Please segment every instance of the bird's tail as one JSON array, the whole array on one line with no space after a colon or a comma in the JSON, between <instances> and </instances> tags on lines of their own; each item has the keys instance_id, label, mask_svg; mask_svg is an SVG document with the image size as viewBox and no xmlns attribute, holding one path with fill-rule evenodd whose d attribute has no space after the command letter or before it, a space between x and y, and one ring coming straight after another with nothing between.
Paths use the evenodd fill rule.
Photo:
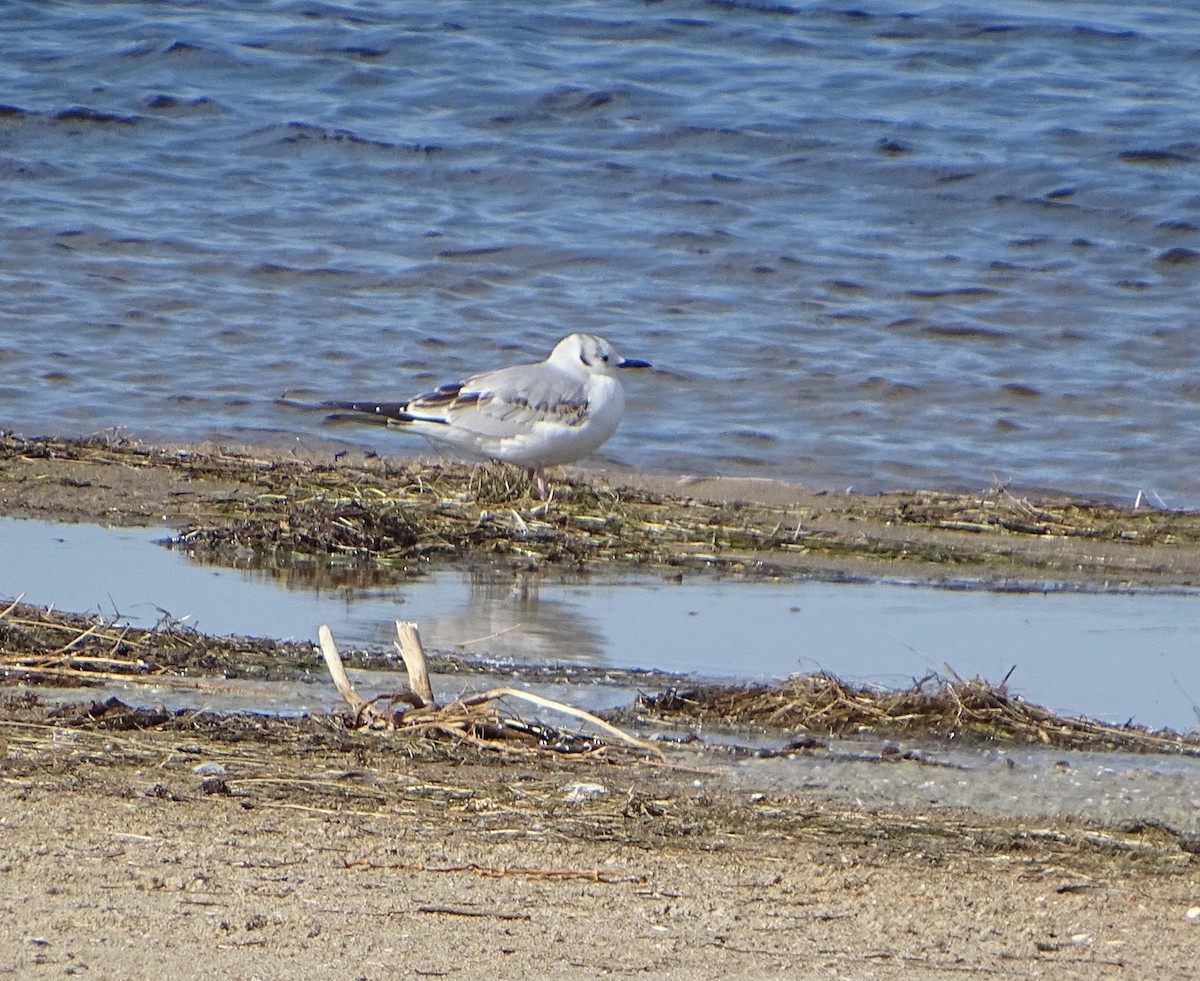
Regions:
<instances>
[{"instance_id":1,"label":"bird's tail","mask_svg":"<svg viewBox=\"0 0 1200 981\"><path fill-rule=\"evenodd\" d=\"M331 410L328 419L337 420L350 418L359 419L361 414L376 417L382 424L401 424L413 422L418 418L407 411L409 403L390 403L363 401L329 401L321 403L322 409Z\"/></svg>"}]
</instances>

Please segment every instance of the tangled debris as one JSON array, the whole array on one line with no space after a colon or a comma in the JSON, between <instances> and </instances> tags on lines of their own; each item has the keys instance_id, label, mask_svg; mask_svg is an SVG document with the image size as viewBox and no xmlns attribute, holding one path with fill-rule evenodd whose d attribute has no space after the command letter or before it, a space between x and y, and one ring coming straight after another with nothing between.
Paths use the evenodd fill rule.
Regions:
<instances>
[{"instance_id":1,"label":"tangled debris","mask_svg":"<svg viewBox=\"0 0 1200 981\"><path fill-rule=\"evenodd\" d=\"M507 737L531 738L536 748L563 752L603 752L607 747L600 739L558 730L541 723L531 723L499 711L495 704L499 699L514 698L582 719L626 745L661 758L662 750L583 710L512 687L493 688L485 692L460 696L448 704L438 705L433 692L418 628L414 622L397 620L397 645L411 684L390 695L366 700L356 692L347 675L330 629L323 625L320 629L320 646L334 684L353 713L352 727L436 734L485 748L510 748L499 741ZM407 708L396 710L402 702Z\"/></svg>"},{"instance_id":2,"label":"tangled debris","mask_svg":"<svg viewBox=\"0 0 1200 981\"><path fill-rule=\"evenodd\" d=\"M1009 693L1004 682L997 687L981 679L928 677L901 691L849 685L824 673L794 677L777 686L699 687L685 690L674 688L640 698L638 708L645 715L697 725L752 726L767 730L842 736L869 733L886 736L915 735L936 738L1050 746L1058 748L1200 755L1200 731L1185 736L1128 724L1112 725L1082 718L1059 716Z\"/></svg>"},{"instance_id":3,"label":"tangled debris","mask_svg":"<svg viewBox=\"0 0 1200 981\"><path fill-rule=\"evenodd\" d=\"M130 627L118 617L107 618L97 614L85 615L26 604L17 599L0 606L0 678L73 686L115 681L134 681L188 687L215 687L222 680L245 679L272 680L305 670L303 663L312 659L312 646L247 637L216 637L205 635L165 614L153 628Z\"/></svg>"},{"instance_id":4,"label":"tangled debris","mask_svg":"<svg viewBox=\"0 0 1200 981\"><path fill-rule=\"evenodd\" d=\"M653 720L699 727L751 727L772 733L831 736L873 734L892 739L899 736L1051 746L1060 748L1200 755L1200 731L1186 735L1060 716L982 680L930 676L899 692L846 684L825 673L795 677L777 685L671 688L641 698L634 708L599 718L556 702L549 707L586 719L593 729L642 751L649 745L624 736L611 723ZM227 691L248 692L247 684L300 677L316 680L314 646L266 639L209 636L166 618L152 629L134 628L116 621L10 602L0 609L0 685L20 682L77 687L113 680L204 692ZM492 689L439 706L411 658L405 657L410 687L371 701L342 691L352 714L335 729L388 728L428 741L435 733L481 747L490 742L511 748L526 744L560 753L613 752L613 742L496 711L491 703L500 698L549 703L515 688ZM358 652L355 665L392 669L395 661L379 653L367 658ZM130 727L168 722L130 715ZM467 670L460 661L450 665L439 656L436 669ZM112 726L120 715L111 704L101 712ZM335 684L339 680L329 661L332 636L322 644ZM419 639L405 644L402 630L400 650L419 647Z\"/></svg>"},{"instance_id":5,"label":"tangled debris","mask_svg":"<svg viewBox=\"0 0 1200 981\"><path fill-rule=\"evenodd\" d=\"M534 501L527 476L517 469L330 457L307 460L266 452L152 447L120 438L62 441L0 435L0 472L8 505L37 511L52 491L59 507L70 501L106 501L101 484L111 485L107 520L160 521L168 507L182 529L171 543L202 558L226 563L252 554L257 561L279 564L304 556L330 561L359 561L401 569L415 561L439 557L506 556L521 560L575 564L597 561L705 566L766 573L801 562L890 561L1010 573L1017 553L1024 569L1059 574L1091 567L1107 576L1142 575L1159 570L1128 551L1096 558L1097 543L1146 552L1145 546L1200 545L1200 514L1054 498L1035 501L996 487L979 494L944 494L921 491L871 496L807 493L788 504L709 500L646 490L564 482L552 502ZM1044 541L1087 543L1085 551L1033 547ZM139 492L157 476L155 489Z\"/></svg>"},{"instance_id":6,"label":"tangled debris","mask_svg":"<svg viewBox=\"0 0 1200 981\"><path fill-rule=\"evenodd\" d=\"M1013 494L999 486L977 496L920 492L899 503L896 509L896 519L903 523L940 529L978 533L1008 532L1013 534L1132 542L1143 544L1168 544L1197 540L1196 514L1150 508L1132 510L1106 505L1065 500L1037 502Z\"/></svg>"},{"instance_id":7,"label":"tangled debris","mask_svg":"<svg viewBox=\"0 0 1200 981\"><path fill-rule=\"evenodd\" d=\"M113 621L39 608L13 601L0 610L0 680L77 687L114 680L202 692L229 691L253 695L244 682L248 678L263 681L290 674L275 661L301 665L312 657L312 646L248 638L212 638L165 618L156 628L138 629ZM433 696L426 657L415 625L397 622L400 652L409 675L410 687L366 701L353 690L328 627L321 628L321 649L334 683L352 710L346 728L399 731L415 740L441 739L509 753L548 751L563 754L614 755L614 746L602 735L574 732L537 721L528 721L496 707L503 700L521 700L585 720L594 730L644 754L661 756L661 750L582 710L514 688L501 687L438 704ZM159 710L135 710L110 698L75 713L108 729L169 725L175 714Z\"/></svg>"}]
</instances>

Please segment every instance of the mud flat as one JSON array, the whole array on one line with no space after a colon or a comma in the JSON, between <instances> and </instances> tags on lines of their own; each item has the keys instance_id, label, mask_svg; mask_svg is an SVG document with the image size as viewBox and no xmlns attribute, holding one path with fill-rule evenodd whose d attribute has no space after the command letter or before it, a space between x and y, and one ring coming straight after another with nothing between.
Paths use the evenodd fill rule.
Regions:
<instances>
[{"instance_id":1,"label":"mud flat","mask_svg":"<svg viewBox=\"0 0 1200 981\"><path fill-rule=\"evenodd\" d=\"M789 574L967 580L997 584L1047 581L1108 588L1200 585L1200 513L1168 511L1051 495L1035 497L993 487L970 495L923 491L873 495L821 491L769 481L572 472L548 506L530 498L528 481L519 471L241 447L155 447L117 438L67 441L0 436L0 515L129 524L158 524L181 529L181 541L194 550L253 552L280 562L292 557L370 561L396 570L428 560L511 557L514 561L688 565L756 575Z\"/></svg>"},{"instance_id":2,"label":"mud flat","mask_svg":"<svg viewBox=\"0 0 1200 981\"><path fill-rule=\"evenodd\" d=\"M1079 727L1003 701L1004 691L943 693L921 749L912 746L910 703L865 703L854 689L814 689L812 716L769 722L797 694L670 692L621 724L647 731L752 723L770 752L759 770L713 740L663 744L662 757L609 746L574 752L353 729L339 713L294 719L204 712L203 685L311 658L312 650L163 629L150 632L7 604L0 626L6 683L0 690L0 969L15 976L188 974L212 977L591 975L937 977L965 974L1026 977L1185 976L1200 959L1196 780L1164 762L1189 760L1195 744L1164 733L1106 731L1081 744ZM166 524L193 548L256 554L273 562L363 563L398 576L429 560L648 564L713 568L735 575L889 576L1175 588L1196 585L1198 516L991 491L975 496L912 493L860 498L765 485L592 476L541 508L516 474L372 460L301 459L245 449L148 447L121 441L62 442L0 438L0 513L85 521ZM1138 752L1144 771L1163 770L1173 810L1077 810L959 806L938 788L971 778L942 751L969 736L1019 774L1029 747L1050 744L1066 773L1104 754ZM129 671L195 687L196 708L169 711L59 694L54 687ZM827 777L844 734L820 728L822 701L837 701L856 738L869 746L848 777ZM891 804L857 794L881 774L905 788ZM738 720L738 697L766 714ZM801 768L811 779L779 778L780 767ZM1018 724L1000 729L997 704ZM962 728L974 712L983 729Z\"/></svg>"}]
</instances>

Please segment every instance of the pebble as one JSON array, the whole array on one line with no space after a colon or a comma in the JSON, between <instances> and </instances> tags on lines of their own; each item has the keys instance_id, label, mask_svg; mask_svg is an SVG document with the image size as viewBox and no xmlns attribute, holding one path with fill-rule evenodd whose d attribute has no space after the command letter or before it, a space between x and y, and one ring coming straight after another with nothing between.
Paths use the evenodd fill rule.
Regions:
<instances>
[{"instance_id":1,"label":"pebble","mask_svg":"<svg viewBox=\"0 0 1200 981\"><path fill-rule=\"evenodd\" d=\"M608 789L602 785L591 783L573 783L562 788L566 801L570 803L578 803L591 798L607 795Z\"/></svg>"}]
</instances>

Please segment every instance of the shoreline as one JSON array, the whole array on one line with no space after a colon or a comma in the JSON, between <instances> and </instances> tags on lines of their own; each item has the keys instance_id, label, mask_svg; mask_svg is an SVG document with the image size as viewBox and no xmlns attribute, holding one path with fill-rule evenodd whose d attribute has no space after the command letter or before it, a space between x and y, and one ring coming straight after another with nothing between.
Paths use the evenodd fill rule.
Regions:
<instances>
[{"instance_id":1,"label":"shoreline","mask_svg":"<svg viewBox=\"0 0 1200 981\"><path fill-rule=\"evenodd\" d=\"M27 693L0 687L0 904L12 912L0 929L0 968L14 975L202 973L208 977L394 976L397 972L455 976L579 975L938 977L965 972L1029 977L1175 976L1200 955L1197 837L1152 821L1009 815L918 802L933 770L914 757L859 764L872 782L902 781L907 806L856 805L806 749L769 762L793 775L782 783L680 746L666 761L519 753L347 729L332 719L210 718L200 711L137 714L117 704L52 706ZM1200 580L1200 543L1195 515L1136 512L1082 502L925 494L837 495L798 489L773 500L739 501L729 485L689 484L685 495L634 477L607 478L618 491L577 486L542 512L503 472L496 479L462 468L398 461L300 460L293 454L24 440L0 437L0 515L193 528L215 546L257 547L272 561L320 555L394 568L445 556L414 520L431 514L464 554L511 563L617 563L719 569L725 575L900 575L934 581L968 572L991 584L1038 578L1090 586L1190 587ZM320 537L330 524L355 531L352 539Z\"/></svg>"},{"instance_id":2,"label":"shoreline","mask_svg":"<svg viewBox=\"0 0 1200 981\"><path fill-rule=\"evenodd\" d=\"M379 458L213 445L152 447L133 441L28 439L0 435L0 516L182 528L191 549L248 549L274 561L298 555L360 559L384 566L449 558L703 568L750 576L796 575L977 583L986 588L1040 582L1096 589L1200 588L1200 512L1165 512L1060 496L1018 497L995 487L974 495L919 491L864 495L734 478L691 478L569 470L549 506L530 498L527 478L516 470L401 458Z\"/></svg>"}]
</instances>

